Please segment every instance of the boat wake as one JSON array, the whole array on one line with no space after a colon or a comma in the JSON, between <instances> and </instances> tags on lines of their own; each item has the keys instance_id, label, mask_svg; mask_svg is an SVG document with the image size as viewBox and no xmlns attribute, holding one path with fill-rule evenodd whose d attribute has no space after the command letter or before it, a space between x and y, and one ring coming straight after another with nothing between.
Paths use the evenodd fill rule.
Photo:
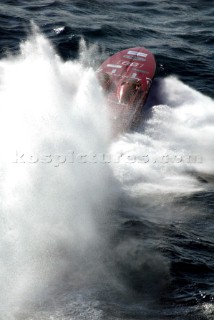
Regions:
<instances>
[{"instance_id":1,"label":"boat wake","mask_svg":"<svg viewBox=\"0 0 214 320\"><path fill-rule=\"evenodd\" d=\"M117 154L121 162L113 164L115 174L127 191L140 196L146 193L185 193L201 191L205 188L205 184L213 181L213 175L214 171L213 162L213 150L212 138L214 131L214 101L210 98L189 87L173 76L164 79L160 79L156 91L151 94L158 96L162 103L158 105L153 105L149 117L142 121L141 126L138 132L124 135L110 147L113 154Z\"/></svg>"}]
</instances>

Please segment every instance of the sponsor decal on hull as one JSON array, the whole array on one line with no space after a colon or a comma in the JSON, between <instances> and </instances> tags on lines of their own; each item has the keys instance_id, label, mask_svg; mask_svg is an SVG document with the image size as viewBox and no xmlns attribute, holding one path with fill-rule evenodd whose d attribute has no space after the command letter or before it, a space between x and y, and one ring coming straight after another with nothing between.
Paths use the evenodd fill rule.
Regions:
<instances>
[{"instance_id":1,"label":"sponsor decal on hull","mask_svg":"<svg viewBox=\"0 0 214 320\"><path fill-rule=\"evenodd\" d=\"M146 59L144 58L139 57L135 56L128 55L124 55L123 58L126 58L132 60L142 61L146 61Z\"/></svg>"},{"instance_id":2,"label":"sponsor decal on hull","mask_svg":"<svg viewBox=\"0 0 214 320\"><path fill-rule=\"evenodd\" d=\"M122 66L118 65L111 64L107 64L107 67L118 68L122 68Z\"/></svg>"},{"instance_id":3,"label":"sponsor decal on hull","mask_svg":"<svg viewBox=\"0 0 214 320\"><path fill-rule=\"evenodd\" d=\"M141 52L132 51L128 51L128 54L133 55L134 55L142 57L147 57L148 54Z\"/></svg>"},{"instance_id":4,"label":"sponsor decal on hull","mask_svg":"<svg viewBox=\"0 0 214 320\"><path fill-rule=\"evenodd\" d=\"M136 67L140 64L139 63L126 61L123 61L122 63L123 65Z\"/></svg>"},{"instance_id":5,"label":"sponsor decal on hull","mask_svg":"<svg viewBox=\"0 0 214 320\"><path fill-rule=\"evenodd\" d=\"M139 72L145 74L149 74L149 72L148 71L139 69L133 68L134 71Z\"/></svg>"}]
</instances>

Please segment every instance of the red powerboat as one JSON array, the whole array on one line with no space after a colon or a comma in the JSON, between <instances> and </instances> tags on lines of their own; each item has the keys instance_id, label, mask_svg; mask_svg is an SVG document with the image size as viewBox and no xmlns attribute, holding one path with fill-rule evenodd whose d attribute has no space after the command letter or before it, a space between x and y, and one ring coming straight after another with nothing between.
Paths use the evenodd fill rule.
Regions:
<instances>
[{"instance_id":1,"label":"red powerboat","mask_svg":"<svg viewBox=\"0 0 214 320\"><path fill-rule=\"evenodd\" d=\"M108 103L110 107L111 116L113 121L113 127L115 131L120 132L136 128L141 118L142 110L145 104L156 70L156 63L154 55L148 50L143 47L137 47L124 50L117 53L110 57L105 61L102 64L97 71L99 81L106 95Z\"/></svg>"}]
</instances>

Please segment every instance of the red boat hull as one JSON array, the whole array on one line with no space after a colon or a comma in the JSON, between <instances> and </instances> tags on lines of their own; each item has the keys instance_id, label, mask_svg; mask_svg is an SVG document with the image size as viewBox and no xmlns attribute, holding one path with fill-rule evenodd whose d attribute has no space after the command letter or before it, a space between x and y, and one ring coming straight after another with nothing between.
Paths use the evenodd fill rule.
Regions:
<instances>
[{"instance_id":1,"label":"red boat hull","mask_svg":"<svg viewBox=\"0 0 214 320\"><path fill-rule=\"evenodd\" d=\"M99 68L97 72L101 85L106 94L112 117L114 129L117 131L124 131L130 129L135 128L140 121L142 109L145 104L156 70L156 63L154 55L148 50L143 47L138 47L134 48L130 48L119 52L108 58Z\"/></svg>"}]
</instances>

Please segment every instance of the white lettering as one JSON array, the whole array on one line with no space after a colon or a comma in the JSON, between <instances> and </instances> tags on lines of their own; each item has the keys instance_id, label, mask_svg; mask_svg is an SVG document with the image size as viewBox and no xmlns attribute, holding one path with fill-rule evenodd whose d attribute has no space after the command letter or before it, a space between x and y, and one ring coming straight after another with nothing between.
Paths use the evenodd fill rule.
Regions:
<instances>
[{"instance_id":1,"label":"white lettering","mask_svg":"<svg viewBox=\"0 0 214 320\"><path fill-rule=\"evenodd\" d=\"M122 68L122 66L118 65L108 64L107 67L118 68Z\"/></svg>"},{"instance_id":2,"label":"white lettering","mask_svg":"<svg viewBox=\"0 0 214 320\"><path fill-rule=\"evenodd\" d=\"M144 57L147 57L148 54L140 52L132 51L128 51L128 54L133 55Z\"/></svg>"}]
</instances>

